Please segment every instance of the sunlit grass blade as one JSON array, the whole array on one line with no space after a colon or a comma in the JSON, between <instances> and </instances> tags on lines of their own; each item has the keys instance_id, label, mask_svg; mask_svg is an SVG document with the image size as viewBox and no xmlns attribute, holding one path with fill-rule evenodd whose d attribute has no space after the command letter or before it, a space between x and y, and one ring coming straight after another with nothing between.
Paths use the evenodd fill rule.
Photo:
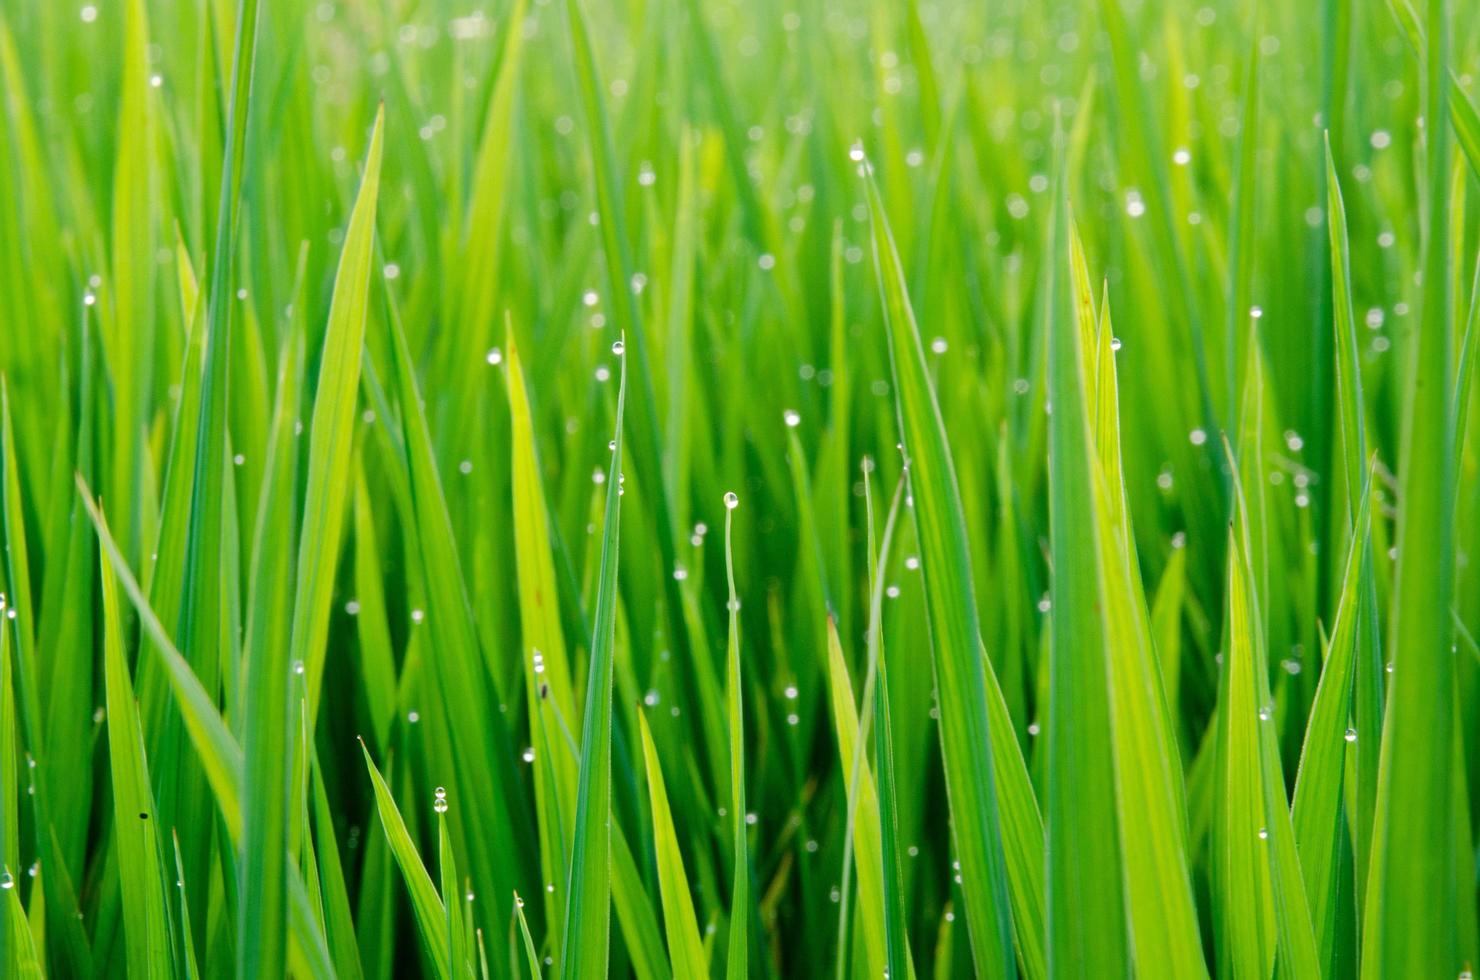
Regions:
<instances>
[{"instance_id":1,"label":"sunlit grass blade","mask_svg":"<svg viewBox=\"0 0 1480 980\"><path fill-rule=\"evenodd\" d=\"M626 385L626 362L624 356L615 412L615 428L606 494L587 693L580 745L581 755L564 930L565 946L561 958L561 971L566 980L607 976L611 896L611 777L612 703L616 610L618 601L617 574L622 462L622 422Z\"/></svg>"},{"instance_id":2,"label":"sunlit grass blade","mask_svg":"<svg viewBox=\"0 0 1480 980\"><path fill-rule=\"evenodd\" d=\"M549 518L537 455L523 368L512 329L507 332L507 379L512 441L513 518L522 638L521 655L532 746L537 758L545 760L536 768L534 784L542 867L560 870L568 866L579 761L560 744L564 736L552 720L552 710L572 722L578 716L563 632L548 527ZM560 950L567 894L564 889L544 893L551 945Z\"/></svg>"},{"instance_id":3,"label":"sunlit grass blade","mask_svg":"<svg viewBox=\"0 0 1480 980\"><path fill-rule=\"evenodd\" d=\"M1093 294L1081 245L1071 224L1071 278L1080 328L1078 336L1093 345L1079 353L1086 373L1094 372L1086 394L1093 393L1094 405L1086 404L1098 464L1090 481L1102 606L1115 784L1115 806L1131 945L1137 973L1200 977L1207 973L1193 894L1181 757L1168 706L1166 663L1158 660L1152 617L1143 586L1124 473L1116 344L1107 293L1095 324Z\"/></svg>"},{"instance_id":4,"label":"sunlit grass blade","mask_svg":"<svg viewBox=\"0 0 1480 980\"><path fill-rule=\"evenodd\" d=\"M401 870L416 921L423 940L423 949L439 980L449 980L453 976L448 937L447 910L411 839L391 791L365 749L364 756L373 786L379 818L392 851Z\"/></svg>"},{"instance_id":5,"label":"sunlit grass blade","mask_svg":"<svg viewBox=\"0 0 1480 980\"><path fill-rule=\"evenodd\" d=\"M709 976L708 963L696 916L665 786L658 754L645 715L639 712L640 733L647 773L659 883L670 960L675 978L679 980L703 980Z\"/></svg>"},{"instance_id":6,"label":"sunlit grass blade","mask_svg":"<svg viewBox=\"0 0 1480 980\"><path fill-rule=\"evenodd\" d=\"M851 681L834 621L829 620L827 631L828 674L831 710L853 829L853 853L858 885L858 915L871 974L888 973L888 956L885 935L882 850L879 798L867 758Z\"/></svg>"}]
</instances>

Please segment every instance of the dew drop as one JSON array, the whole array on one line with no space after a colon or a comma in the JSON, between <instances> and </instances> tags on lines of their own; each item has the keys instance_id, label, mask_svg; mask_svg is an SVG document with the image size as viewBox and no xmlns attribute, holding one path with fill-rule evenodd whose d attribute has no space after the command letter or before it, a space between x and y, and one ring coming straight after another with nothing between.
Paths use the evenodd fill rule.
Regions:
<instances>
[{"instance_id":1,"label":"dew drop","mask_svg":"<svg viewBox=\"0 0 1480 980\"><path fill-rule=\"evenodd\" d=\"M783 419L786 426L790 428L795 428L799 426L800 422L800 416L798 412L791 409L786 409L783 414Z\"/></svg>"},{"instance_id":2,"label":"dew drop","mask_svg":"<svg viewBox=\"0 0 1480 980\"><path fill-rule=\"evenodd\" d=\"M724 504L727 509L732 510L738 507L739 502L738 497L733 491L728 491L724 497Z\"/></svg>"},{"instance_id":3,"label":"dew drop","mask_svg":"<svg viewBox=\"0 0 1480 980\"><path fill-rule=\"evenodd\" d=\"M447 795L444 787L438 786L434 792L434 801L433 808L436 813L443 814L448 811Z\"/></svg>"},{"instance_id":4,"label":"dew drop","mask_svg":"<svg viewBox=\"0 0 1480 980\"><path fill-rule=\"evenodd\" d=\"M619 339L613 342L611 349L614 356L620 357L624 354L625 348L624 341Z\"/></svg>"},{"instance_id":5,"label":"dew drop","mask_svg":"<svg viewBox=\"0 0 1480 980\"><path fill-rule=\"evenodd\" d=\"M1267 840L1269 836L1269 831L1265 828L1261 827L1258 832L1258 836L1260 840Z\"/></svg>"},{"instance_id":6,"label":"dew drop","mask_svg":"<svg viewBox=\"0 0 1480 980\"><path fill-rule=\"evenodd\" d=\"M7 870L0 872L0 888L7 889L13 888L14 884L14 880L12 874Z\"/></svg>"},{"instance_id":7,"label":"dew drop","mask_svg":"<svg viewBox=\"0 0 1480 980\"><path fill-rule=\"evenodd\" d=\"M1351 727L1347 727L1344 737L1346 742L1353 743L1357 740L1357 733L1355 729Z\"/></svg>"},{"instance_id":8,"label":"dew drop","mask_svg":"<svg viewBox=\"0 0 1480 980\"><path fill-rule=\"evenodd\" d=\"M296 660L293 664L293 671L295 675L303 676L305 672L305 663L301 660Z\"/></svg>"}]
</instances>

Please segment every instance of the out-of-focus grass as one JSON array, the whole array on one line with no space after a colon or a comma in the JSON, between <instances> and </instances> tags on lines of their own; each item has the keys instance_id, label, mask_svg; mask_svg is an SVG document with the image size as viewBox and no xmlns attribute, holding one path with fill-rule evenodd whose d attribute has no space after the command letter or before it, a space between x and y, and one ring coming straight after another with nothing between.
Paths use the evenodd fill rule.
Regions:
<instances>
[{"instance_id":1,"label":"out-of-focus grass","mask_svg":"<svg viewBox=\"0 0 1480 980\"><path fill-rule=\"evenodd\" d=\"M1472 381L1480 335L1479 9L1445 0L1309 3L628 2L18 0L0 9L0 955L5 976L596 977L1462 977L1478 962L1476 804L1480 804L1479 448Z\"/></svg>"}]
</instances>

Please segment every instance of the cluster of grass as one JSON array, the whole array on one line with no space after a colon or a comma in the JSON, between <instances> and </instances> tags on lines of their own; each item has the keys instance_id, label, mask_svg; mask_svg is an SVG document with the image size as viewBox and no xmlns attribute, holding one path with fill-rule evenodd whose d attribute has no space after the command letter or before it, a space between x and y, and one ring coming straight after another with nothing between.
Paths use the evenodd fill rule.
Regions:
<instances>
[{"instance_id":1,"label":"cluster of grass","mask_svg":"<svg viewBox=\"0 0 1480 980\"><path fill-rule=\"evenodd\" d=\"M1476 965L1480 792L1480 426L1471 383L1480 335L1479 6L1442 0L1209 1L721 0L22 0L0 6L0 967L6 977L824 977L1459 978Z\"/></svg>"}]
</instances>

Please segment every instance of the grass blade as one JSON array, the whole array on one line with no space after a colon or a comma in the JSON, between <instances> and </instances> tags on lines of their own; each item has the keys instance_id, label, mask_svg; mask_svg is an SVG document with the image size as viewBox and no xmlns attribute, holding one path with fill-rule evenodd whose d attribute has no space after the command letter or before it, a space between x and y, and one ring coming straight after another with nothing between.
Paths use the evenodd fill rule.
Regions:
<instances>
[{"instance_id":1,"label":"grass blade","mask_svg":"<svg viewBox=\"0 0 1480 980\"><path fill-rule=\"evenodd\" d=\"M899 422L909 463L915 525L921 545L932 653L941 708L941 737L955 846L961 865L968 931L978 974L989 977L1013 975L1011 917L994 782L991 745L985 712L986 686L979 650L980 632L965 545L964 518L938 406L926 372L923 350L906 292L904 276L876 186L866 180L876 262L898 399Z\"/></svg>"},{"instance_id":2,"label":"grass blade","mask_svg":"<svg viewBox=\"0 0 1480 980\"><path fill-rule=\"evenodd\" d=\"M143 748L142 731L124 649L124 623L118 602L116 581L109 565L103 562L101 578L105 628L104 647L109 749L114 789L114 822L118 845L118 862L123 901L128 970L132 976L168 976L174 971L157 816Z\"/></svg>"},{"instance_id":3,"label":"grass blade","mask_svg":"<svg viewBox=\"0 0 1480 980\"><path fill-rule=\"evenodd\" d=\"M561 957L562 976L569 980L607 976L611 895L610 864L612 698L617 590L617 568L621 486L622 442L622 417L625 397L626 365L624 356L621 383L618 392L610 472L616 476L607 480L596 605L593 620L591 662L582 732L579 779L564 931L566 946Z\"/></svg>"},{"instance_id":4,"label":"grass blade","mask_svg":"<svg viewBox=\"0 0 1480 980\"><path fill-rule=\"evenodd\" d=\"M645 715L638 713L645 762L648 774L649 795L654 829L654 842L669 955L675 977L681 980L702 980L709 975L707 958L700 934L667 795L658 754Z\"/></svg>"}]
</instances>

